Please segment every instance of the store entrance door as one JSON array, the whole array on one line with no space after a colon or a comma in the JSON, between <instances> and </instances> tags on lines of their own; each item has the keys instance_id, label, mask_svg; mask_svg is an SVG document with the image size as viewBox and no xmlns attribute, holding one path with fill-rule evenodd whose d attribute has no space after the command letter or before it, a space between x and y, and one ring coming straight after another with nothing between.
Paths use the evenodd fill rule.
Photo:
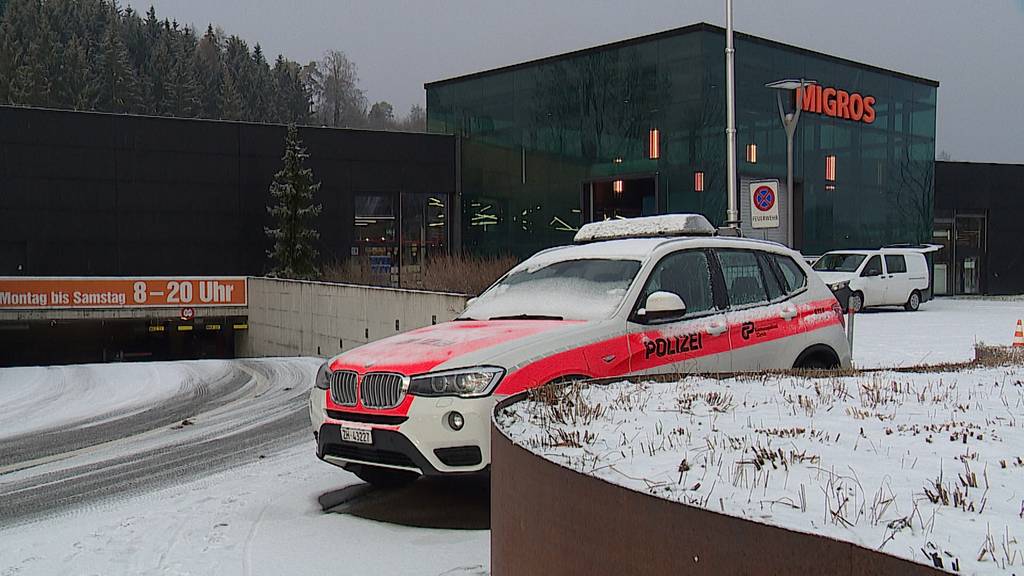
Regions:
<instances>
[{"instance_id":1,"label":"store entrance door","mask_svg":"<svg viewBox=\"0 0 1024 576\"><path fill-rule=\"evenodd\" d=\"M955 285L957 294L980 294L982 290L981 286L983 258L985 251L985 241L986 219L984 215L966 215L956 214L954 227L955 239L954 255L955 259Z\"/></svg>"},{"instance_id":2,"label":"store entrance door","mask_svg":"<svg viewBox=\"0 0 1024 576\"><path fill-rule=\"evenodd\" d=\"M583 212L589 222L623 218L631 218L657 214L657 180L655 175L617 179L607 179L584 182L582 196Z\"/></svg>"}]
</instances>

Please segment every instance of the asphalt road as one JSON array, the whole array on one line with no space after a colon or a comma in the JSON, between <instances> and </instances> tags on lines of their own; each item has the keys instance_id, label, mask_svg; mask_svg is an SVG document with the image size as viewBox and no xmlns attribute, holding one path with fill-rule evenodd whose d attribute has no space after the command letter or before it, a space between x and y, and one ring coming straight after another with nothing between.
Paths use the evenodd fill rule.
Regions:
<instances>
[{"instance_id":1,"label":"asphalt road","mask_svg":"<svg viewBox=\"0 0 1024 576\"><path fill-rule=\"evenodd\" d=\"M237 360L215 370L205 370L203 365L188 366L191 376L180 381L178 390L159 404L140 410L112 411L12 437L0 437L0 524L6 527L54 515L67 515L104 501L124 498L227 469L295 444L309 435L306 398L318 363L310 359L279 359L271 360ZM54 395L38 398L39 403L75 400ZM54 382L54 390L67 389L68 382Z\"/></svg>"}]
</instances>

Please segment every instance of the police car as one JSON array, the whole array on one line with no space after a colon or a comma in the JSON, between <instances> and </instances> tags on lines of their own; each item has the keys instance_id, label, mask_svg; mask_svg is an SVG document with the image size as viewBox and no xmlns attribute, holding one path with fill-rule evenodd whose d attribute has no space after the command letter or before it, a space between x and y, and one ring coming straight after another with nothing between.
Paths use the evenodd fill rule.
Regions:
<instances>
[{"instance_id":1,"label":"police car","mask_svg":"<svg viewBox=\"0 0 1024 576\"><path fill-rule=\"evenodd\" d=\"M841 308L829 289L795 251L774 243L719 235L703 216L678 214L586 224L578 231L573 245L543 250L512 269L467 307L457 319L373 342L330 359L319 371L310 401L310 415L319 459L346 468L376 486L396 486L423 476L483 472L489 464L489 419L494 405L504 397L548 383L573 379L684 372L737 372L792 368L850 368L851 361Z\"/></svg>"}]
</instances>

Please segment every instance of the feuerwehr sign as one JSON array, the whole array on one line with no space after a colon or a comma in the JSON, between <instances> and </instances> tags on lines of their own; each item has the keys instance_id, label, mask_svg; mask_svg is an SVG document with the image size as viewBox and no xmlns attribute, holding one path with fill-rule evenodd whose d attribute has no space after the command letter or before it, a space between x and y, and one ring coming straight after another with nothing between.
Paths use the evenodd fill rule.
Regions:
<instances>
[{"instance_id":1,"label":"feuerwehr sign","mask_svg":"<svg viewBox=\"0 0 1024 576\"><path fill-rule=\"evenodd\" d=\"M754 181L749 184L749 194L751 205L751 226L756 229L769 228L778 228L780 224L778 194L778 180L765 180L761 181Z\"/></svg>"}]
</instances>

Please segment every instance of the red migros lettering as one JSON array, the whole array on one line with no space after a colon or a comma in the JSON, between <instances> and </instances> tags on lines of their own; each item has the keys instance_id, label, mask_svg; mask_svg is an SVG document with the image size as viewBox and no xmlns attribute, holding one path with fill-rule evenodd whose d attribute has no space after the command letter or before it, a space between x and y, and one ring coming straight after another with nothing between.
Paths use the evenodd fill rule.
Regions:
<instances>
[{"instance_id":1,"label":"red migros lettering","mask_svg":"<svg viewBox=\"0 0 1024 576\"><path fill-rule=\"evenodd\" d=\"M875 98L871 96L865 96L863 100L864 100L864 113L862 121L869 124L874 122L875 118L875 112L873 106L875 102Z\"/></svg>"},{"instance_id":2,"label":"red migros lettering","mask_svg":"<svg viewBox=\"0 0 1024 576\"><path fill-rule=\"evenodd\" d=\"M836 114L836 90L833 88L824 88L822 91L822 112L826 115L834 117Z\"/></svg>"},{"instance_id":3,"label":"red migros lettering","mask_svg":"<svg viewBox=\"0 0 1024 576\"><path fill-rule=\"evenodd\" d=\"M832 87L823 87L819 85L812 85L796 91L796 100L802 111L855 121L870 124L874 122L876 115L873 107L876 101L875 97L863 95L856 92L850 92Z\"/></svg>"}]
</instances>

